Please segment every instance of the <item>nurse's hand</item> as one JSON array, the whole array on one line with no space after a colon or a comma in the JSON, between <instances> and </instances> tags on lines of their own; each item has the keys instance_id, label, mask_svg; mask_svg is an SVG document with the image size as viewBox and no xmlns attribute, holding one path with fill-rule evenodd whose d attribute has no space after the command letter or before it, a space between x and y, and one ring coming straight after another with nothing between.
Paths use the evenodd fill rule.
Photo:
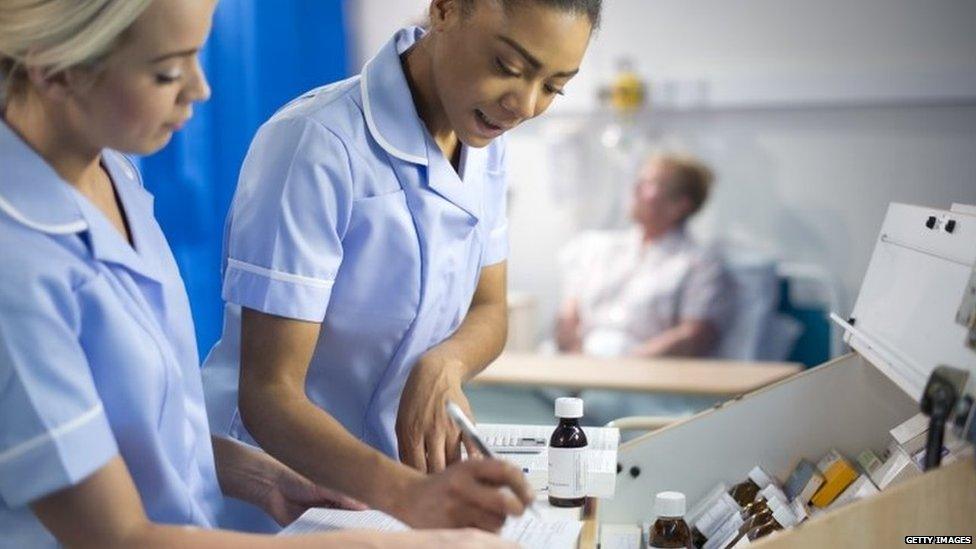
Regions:
<instances>
[{"instance_id":1,"label":"nurse's hand","mask_svg":"<svg viewBox=\"0 0 976 549\"><path fill-rule=\"evenodd\" d=\"M283 526L291 523L310 507L325 507L358 510L367 509L366 505L341 493L321 487L293 470L265 452L254 449L244 444L227 438L214 436L212 443L218 480L224 494L250 503L261 508Z\"/></svg>"},{"instance_id":2,"label":"nurse's hand","mask_svg":"<svg viewBox=\"0 0 976 549\"><path fill-rule=\"evenodd\" d=\"M473 527L497 533L507 517L521 515L535 496L520 468L506 462L495 459L477 459L456 463L439 474L419 476L407 486L393 512L395 516L414 528L446 528Z\"/></svg>"},{"instance_id":3,"label":"nurse's hand","mask_svg":"<svg viewBox=\"0 0 976 549\"><path fill-rule=\"evenodd\" d=\"M308 509L314 507L320 507L351 510L367 510L368 506L357 500L338 492L319 486L301 475L282 465L274 482L267 487L267 491L262 499L262 508L282 526L286 526L295 520Z\"/></svg>"},{"instance_id":4,"label":"nurse's hand","mask_svg":"<svg viewBox=\"0 0 976 549\"><path fill-rule=\"evenodd\" d=\"M400 460L404 463L423 472L437 473L449 465L460 460L460 447L462 440L459 430L445 411L448 399L460 406L467 416L473 419L469 403L462 390L462 364L428 354L423 356L413 369L404 387L399 407L396 425ZM477 455L476 448L465 441L469 455Z\"/></svg>"}]
</instances>

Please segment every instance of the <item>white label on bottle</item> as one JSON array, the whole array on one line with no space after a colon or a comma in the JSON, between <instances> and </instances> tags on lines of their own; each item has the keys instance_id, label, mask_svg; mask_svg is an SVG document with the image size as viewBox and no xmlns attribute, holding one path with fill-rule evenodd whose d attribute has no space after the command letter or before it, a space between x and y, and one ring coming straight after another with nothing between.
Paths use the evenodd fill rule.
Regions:
<instances>
[{"instance_id":1,"label":"white label on bottle","mask_svg":"<svg viewBox=\"0 0 976 549\"><path fill-rule=\"evenodd\" d=\"M729 547L732 542L739 536L738 530L727 534L716 547L725 548Z\"/></svg>"},{"instance_id":2,"label":"white label on bottle","mask_svg":"<svg viewBox=\"0 0 976 549\"><path fill-rule=\"evenodd\" d=\"M725 521L711 537L710 535L702 549L720 549L725 547L737 535L739 528L743 525L744 521L739 514L735 513L728 517Z\"/></svg>"},{"instance_id":3,"label":"white label on bottle","mask_svg":"<svg viewBox=\"0 0 976 549\"><path fill-rule=\"evenodd\" d=\"M731 515L738 512L740 508L733 498L726 493L722 493L717 499L712 506L703 513L695 525L704 536L708 538L712 538L716 532Z\"/></svg>"},{"instance_id":4,"label":"white label on bottle","mask_svg":"<svg viewBox=\"0 0 976 549\"><path fill-rule=\"evenodd\" d=\"M580 498L586 496L586 447L576 448L555 448L549 447L548 452L548 488L550 496L563 499Z\"/></svg>"}]
</instances>

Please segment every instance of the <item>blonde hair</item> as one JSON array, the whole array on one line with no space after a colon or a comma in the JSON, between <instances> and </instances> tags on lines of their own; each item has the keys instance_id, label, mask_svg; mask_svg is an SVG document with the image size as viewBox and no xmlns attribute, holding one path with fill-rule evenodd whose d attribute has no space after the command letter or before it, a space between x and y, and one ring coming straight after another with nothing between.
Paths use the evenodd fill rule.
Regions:
<instances>
[{"instance_id":1,"label":"blonde hair","mask_svg":"<svg viewBox=\"0 0 976 549\"><path fill-rule=\"evenodd\" d=\"M692 156L684 154L667 152L651 154L647 162L656 161L663 163L671 172L670 176L662 183L666 191L671 197L683 197L689 200L691 208L685 218L690 218L698 212L707 200L714 180L714 175L711 169L700 160Z\"/></svg>"},{"instance_id":2,"label":"blonde hair","mask_svg":"<svg viewBox=\"0 0 976 549\"><path fill-rule=\"evenodd\" d=\"M108 56L134 21L148 8L153 0L0 0L0 105L4 105L9 97L21 92L26 83L28 67L41 68L46 75L53 75L73 67L95 67Z\"/></svg>"}]
</instances>

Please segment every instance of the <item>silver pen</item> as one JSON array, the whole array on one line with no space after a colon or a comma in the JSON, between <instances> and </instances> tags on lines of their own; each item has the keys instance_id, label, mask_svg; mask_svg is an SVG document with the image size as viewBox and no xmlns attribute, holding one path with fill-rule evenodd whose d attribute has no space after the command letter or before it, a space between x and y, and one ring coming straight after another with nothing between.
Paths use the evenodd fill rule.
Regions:
<instances>
[{"instance_id":1,"label":"silver pen","mask_svg":"<svg viewBox=\"0 0 976 549\"><path fill-rule=\"evenodd\" d=\"M446 407L448 414L463 432L474 444L483 456L490 459L497 459L493 452L491 451L478 434L474 425L459 406L453 402L448 401ZM540 513L534 506L534 501L527 504L527 509L533 512L536 517L541 519Z\"/></svg>"}]
</instances>

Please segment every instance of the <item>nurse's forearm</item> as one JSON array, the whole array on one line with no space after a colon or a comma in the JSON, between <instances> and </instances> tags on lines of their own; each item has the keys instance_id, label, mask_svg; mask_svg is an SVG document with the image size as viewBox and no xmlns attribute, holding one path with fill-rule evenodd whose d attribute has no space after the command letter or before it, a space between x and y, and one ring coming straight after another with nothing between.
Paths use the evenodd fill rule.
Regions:
<instances>
[{"instance_id":1,"label":"nurse's forearm","mask_svg":"<svg viewBox=\"0 0 976 549\"><path fill-rule=\"evenodd\" d=\"M225 495L245 501L259 507L263 507L269 494L274 488L275 477L278 469L283 466L266 453L249 448L243 444L227 438L213 436L212 443L217 475L221 490Z\"/></svg>"},{"instance_id":2,"label":"nurse's forearm","mask_svg":"<svg viewBox=\"0 0 976 549\"><path fill-rule=\"evenodd\" d=\"M241 355L241 372L239 386L239 409L246 428L264 450L289 467L319 485L336 490L381 510L390 511L412 482L420 482L420 474L392 460L355 438L335 418L308 400L305 391L306 374L321 330L320 324L279 317L244 308L242 312Z\"/></svg>"},{"instance_id":3,"label":"nurse's forearm","mask_svg":"<svg viewBox=\"0 0 976 549\"><path fill-rule=\"evenodd\" d=\"M463 381L468 381L479 373L502 352L507 338L507 310L505 306L493 304L486 304L471 307L463 323L451 337L428 351L424 357L425 361L432 360L458 366Z\"/></svg>"},{"instance_id":4,"label":"nurse's forearm","mask_svg":"<svg viewBox=\"0 0 976 549\"><path fill-rule=\"evenodd\" d=\"M395 538L360 532L347 532L309 536L278 537L253 535L153 523L147 518L138 493L121 457L117 457L77 484L54 493L32 503L30 509L62 545L69 547L102 547L125 548L164 547L199 548L235 548L376 547L378 543L399 547Z\"/></svg>"},{"instance_id":5,"label":"nurse's forearm","mask_svg":"<svg viewBox=\"0 0 976 549\"><path fill-rule=\"evenodd\" d=\"M345 493L371 506L392 514L414 484L423 479L421 474L391 459L355 438L333 417L309 401L303 392L288 387L271 385L258 392L241 392L241 413L246 427L264 450L291 468L319 485Z\"/></svg>"}]
</instances>

